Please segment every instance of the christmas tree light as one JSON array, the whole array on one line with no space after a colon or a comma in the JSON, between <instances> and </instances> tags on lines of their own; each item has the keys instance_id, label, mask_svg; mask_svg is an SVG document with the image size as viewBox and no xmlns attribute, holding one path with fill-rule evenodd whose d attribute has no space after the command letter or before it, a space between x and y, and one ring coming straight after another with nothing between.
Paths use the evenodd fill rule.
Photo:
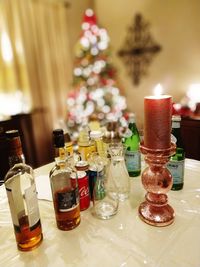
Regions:
<instances>
[{"instance_id":1,"label":"christmas tree light","mask_svg":"<svg viewBox=\"0 0 200 267\"><path fill-rule=\"evenodd\" d=\"M73 76L73 88L69 93L67 97L67 106L68 110L67 117L67 125L70 131L76 131L83 121L89 122L91 116L96 117L99 121L104 122L107 120L120 120L127 106L126 103L126 98L120 94L120 90L117 85L115 77L116 75L116 71L111 62L109 43L109 37L106 30L97 25L96 17L92 9L87 9L84 15L82 26L82 33L75 47L75 58Z\"/></svg>"}]
</instances>

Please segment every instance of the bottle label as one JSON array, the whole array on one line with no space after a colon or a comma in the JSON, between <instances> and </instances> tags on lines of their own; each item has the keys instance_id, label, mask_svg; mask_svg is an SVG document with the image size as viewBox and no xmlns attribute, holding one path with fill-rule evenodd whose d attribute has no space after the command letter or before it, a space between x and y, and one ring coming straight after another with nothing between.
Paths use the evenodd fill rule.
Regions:
<instances>
[{"instance_id":1,"label":"bottle label","mask_svg":"<svg viewBox=\"0 0 200 267\"><path fill-rule=\"evenodd\" d=\"M180 128L180 121L172 121L172 128L177 128L175 129Z\"/></svg>"},{"instance_id":2,"label":"bottle label","mask_svg":"<svg viewBox=\"0 0 200 267\"><path fill-rule=\"evenodd\" d=\"M30 228L36 224L39 220L39 211L37 199L37 195L35 183L28 188L24 190L24 196L22 193L20 189L20 175L15 177L16 178L12 180L12 187L8 185L9 186L6 186L7 195L9 202L12 219L13 223L16 227L20 225L19 220L22 217L26 215L28 216L29 226Z\"/></svg>"},{"instance_id":3,"label":"bottle label","mask_svg":"<svg viewBox=\"0 0 200 267\"><path fill-rule=\"evenodd\" d=\"M37 196L36 188L35 184L32 184L31 187L30 187L25 190L25 199L27 208L27 212L29 221L29 227L31 227L35 225L38 222L40 217L39 212Z\"/></svg>"},{"instance_id":4,"label":"bottle label","mask_svg":"<svg viewBox=\"0 0 200 267\"><path fill-rule=\"evenodd\" d=\"M9 203L11 215L13 223L15 226L19 226L19 218L25 215L25 209L24 205L23 196L21 192L20 191L20 175L16 176L15 175L15 179L12 179L11 182L8 181L5 183L7 195Z\"/></svg>"},{"instance_id":5,"label":"bottle label","mask_svg":"<svg viewBox=\"0 0 200 267\"><path fill-rule=\"evenodd\" d=\"M66 212L70 210L72 210L77 207L78 203L78 188L75 189L70 191L62 192L57 192L58 204L58 208L60 212Z\"/></svg>"},{"instance_id":6,"label":"bottle label","mask_svg":"<svg viewBox=\"0 0 200 267\"><path fill-rule=\"evenodd\" d=\"M126 165L128 172L139 170L141 169L141 153L138 151L126 151L125 155L125 159Z\"/></svg>"},{"instance_id":7,"label":"bottle label","mask_svg":"<svg viewBox=\"0 0 200 267\"><path fill-rule=\"evenodd\" d=\"M178 161L170 160L167 165L167 167L171 173L171 174L173 178L173 184L179 184L183 183L184 175L184 162L185 162L184 160L180 161Z\"/></svg>"}]
</instances>

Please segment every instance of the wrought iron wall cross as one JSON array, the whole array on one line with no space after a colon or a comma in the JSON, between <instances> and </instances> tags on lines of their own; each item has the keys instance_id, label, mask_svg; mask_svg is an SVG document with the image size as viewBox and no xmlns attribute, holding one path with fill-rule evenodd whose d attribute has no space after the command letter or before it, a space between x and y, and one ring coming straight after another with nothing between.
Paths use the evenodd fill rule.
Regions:
<instances>
[{"instance_id":1,"label":"wrought iron wall cross","mask_svg":"<svg viewBox=\"0 0 200 267\"><path fill-rule=\"evenodd\" d=\"M128 73L132 78L134 84L137 85L140 83L141 77L147 74L147 69L151 62L154 55L161 50L161 46L155 43L149 31L149 23L144 21L141 14L136 14L134 20L133 26L129 27L128 33L127 37L125 41L124 48L118 52L119 55L123 60L128 69Z\"/></svg>"}]
</instances>

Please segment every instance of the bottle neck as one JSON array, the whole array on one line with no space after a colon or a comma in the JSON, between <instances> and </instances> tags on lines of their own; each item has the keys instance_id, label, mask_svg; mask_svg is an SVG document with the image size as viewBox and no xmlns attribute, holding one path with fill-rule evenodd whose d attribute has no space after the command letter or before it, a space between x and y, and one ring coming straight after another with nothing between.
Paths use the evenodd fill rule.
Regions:
<instances>
[{"instance_id":1,"label":"bottle neck","mask_svg":"<svg viewBox=\"0 0 200 267\"><path fill-rule=\"evenodd\" d=\"M179 122L179 127L174 127L174 125L172 125L172 135L174 135L176 139L176 144L177 148L183 148L181 133L180 124Z\"/></svg>"},{"instance_id":2,"label":"bottle neck","mask_svg":"<svg viewBox=\"0 0 200 267\"><path fill-rule=\"evenodd\" d=\"M16 138L9 139L8 145L9 147L9 154L8 156L9 166L12 167L16 164L19 163L25 163L25 158L23 153L22 148L20 137L14 137Z\"/></svg>"},{"instance_id":3,"label":"bottle neck","mask_svg":"<svg viewBox=\"0 0 200 267\"><path fill-rule=\"evenodd\" d=\"M64 167L66 166L67 158L66 151L65 147L55 147L55 152L54 150L55 156L55 161L56 165L61 166L59 167Z\"/></svg>"},{"instance_id":4,"label":"bottle neck","mask_svg":"<svg viewBox=\"0 0 200 267\"><path fill-rule=\"evenodd\" d=\"M81 131L79 135L78 145L81 146L89 146L90 144L90 139L89 135L87 131Z\"/></svg>"},{"instance_id":5,"label":"bottle neck","mask_svg":"<svg viewBox=\"0 0 200 267\"><path fill-rule=\"evenodd\" d=\"M180 122L178 121L172 121L172 128L174 129L176 129L180 128Z\"/></svg>"},{"instance_id":6,"label":"bottle neck","mask_svg":"<svg viewBox=\"0 0 200 267\"><path fill-rule=\"evenodd\" d=\"M129 124L135 124L135 118L133 117L132 116L129 120Z\"/></svg>"}]
</instances>

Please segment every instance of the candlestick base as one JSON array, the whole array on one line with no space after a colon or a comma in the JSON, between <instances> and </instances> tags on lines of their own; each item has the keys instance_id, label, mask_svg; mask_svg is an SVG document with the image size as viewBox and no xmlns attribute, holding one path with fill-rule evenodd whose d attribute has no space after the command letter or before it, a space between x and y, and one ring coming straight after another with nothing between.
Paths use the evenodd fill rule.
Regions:
<instances>
[{"instance_id":1,"label":"candlestick base","mask_svg":"<svg viewBox=\"0 0 200 267\"><path fill-rule=\"evenodd\" d=\"M168 170L165 165L169 161L169 157L175 153L176 148L175 144L172 143L170 148L161 150L155 149L147 149L142 143L140 146L141 153L145 154L145 160L149 166L142 173L142 183L147 193L145 197L147 200L140 204L138 212L139 212L139 217L146 223L155 226L166 226L171 224L174 220L175 214L173 209L168 203L168 198L166 194L172 187L172 178L171 174Z\"/></svg>"}]
</instances>

